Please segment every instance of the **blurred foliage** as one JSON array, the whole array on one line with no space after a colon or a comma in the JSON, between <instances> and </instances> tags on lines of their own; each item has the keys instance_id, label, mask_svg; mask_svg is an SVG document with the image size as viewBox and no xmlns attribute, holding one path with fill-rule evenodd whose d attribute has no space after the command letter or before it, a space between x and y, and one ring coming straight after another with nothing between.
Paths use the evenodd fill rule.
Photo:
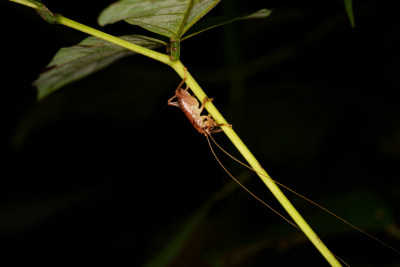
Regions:
<instances>
[{"instance_id":1,"label":"blurred foliage","mask_svg":"<svg viewBox=\"0 0 400 267\"><path fill-rule=\"evenodd\" d=\"M45 24L32 10L2 0L0 7L5 15L0 18L2 25L3 70L2 110L0 223L2 266L65 266L75 264L105 266L140 266L158 259L168 250L170 266L319 266L327 263L300 233L235 186L214 160L204 137L197 134L179 111L165 105L180 80L168 67L139 56L123 59L109 68L62 89L37 103L33 82L59 48L73 45L85 38L84 34L63 27ZM389 4L382 6L375 1L356 3L357 28L351 28L342 2L246 1L222 1L209 15L227 15L254 11L266 7L275 10L267 20L247 21L214 29L185 41L182 47L181 59L236 130L273 178L303 194L396 247L400 247L398 224L400 204L399 166L400 156L400 109L398 105L400 24L395 8ZM398 255L364 236L302 200L288 193L290 198L332 251L353 266L395 266L400 264ZM49 9L96 28L96 16L111 2L98 0L95 6L73 1L48 1ZM121 24L103 27L105 31L118 35L143 33L139 27ZM256 178L245 183L258 195L279 209L278 205ZM233 174L242 173L244 169L220 155ZM237 156L222 135L214 135L221 144Z\"/></svg>"},{"instance_id":2,"label":"blurred foliage","mask_svg":"<svg viewBox=\"0 0 400 267\"><path fill-rule=\"evenodd\" d=\"M344 0L345 7L347 15L349 19L350 23L353 28L355 27L355 22L353 8L352 0Z\"/></svg>"}]
</instances>

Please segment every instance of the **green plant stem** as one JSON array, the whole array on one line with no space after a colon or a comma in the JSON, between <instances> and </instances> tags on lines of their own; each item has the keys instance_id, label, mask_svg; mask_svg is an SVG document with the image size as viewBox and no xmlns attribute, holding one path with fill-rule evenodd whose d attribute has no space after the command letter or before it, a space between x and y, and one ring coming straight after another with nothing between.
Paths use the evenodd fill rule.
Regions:
<instances>
[{"instance_id":1,"label":"green plant stem","mask_svg":"<svg viewBox=\"0 0 400 267\"><path fill-rule=\"evenodd\" d=\"M69 19L59 15L59 18L57 19L57 23L77 30L84 32L88 34L99 38L115 44L148 57L161 62L165 64L170 65L171 61L169 56L165 54L160 53L150 49L148 49L132 43L111 35L100 31L82 24Z\"/></svg>"},{"instance_id":2,"label":"green plant stem","mask_svg":"<svg viewBox=\"0 0 400 267\"><path fill-rule=\"evenodd\" d=\"M342 266L335 257L323 243L285 196L279 188L272 180L232 128L222 126L223 131L247 161L258 174L259 176L300 228L329 263L333 266ZM146 56L171 66L183 79L184 76L184 65L179 61L172 61L169 56L140 46L134 44L92 28L59 15L54 15L43 6L40 6L30 1L22 0L9 0L39 10L45 13L41 15L46 21L63 25L77 30L110 42L125 48ZM187 78L186 83L191 89L198 99L202 100L207 96L192 76L187 71ZM207 102L206 109L218 123L227 124L227 122L216 108L212 102Z\"/></svg>"}]
</instances>

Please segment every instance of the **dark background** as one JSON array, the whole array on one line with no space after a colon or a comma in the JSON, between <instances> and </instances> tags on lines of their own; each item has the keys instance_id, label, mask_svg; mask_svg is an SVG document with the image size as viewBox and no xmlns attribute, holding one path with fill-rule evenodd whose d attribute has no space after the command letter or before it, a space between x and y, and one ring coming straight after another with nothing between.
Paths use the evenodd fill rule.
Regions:
<instances>
[{"instance_id":1,"label":"dark background","mask_svg":"<svg viewBox=\"0 0 400 267\"><path fill-rule=\"evenodd\" d=\"M141 56L129 57L85 79L67 86L38 103L33 83L59 48L78 44L86 35L65 27L46 24L31 9L4 0L0 3L2 64L1 109L0 266L69 266L77 264L92 266L141 266L153 260L167 261L159 252L169 248L167 255L177 254L169 266L323 266L327 263L304 236L236 186L230 187L230 179L212 157L204 137L196 132L178 109L165 105L181 80L170 68ZM228 121L274 179L296 190L395 247L400 248L399 212L400 208L400 140L399 99L400 25L397 7L375 1L357 1L354 5L356 28L352 30L341 1L230 1L223 2L208 15L239 13L266 8L274 9L268 19L239 22L203 33L182 43L181 59ZM331 250L352 266L400 266L400 256L287 191L289 197ZM45 2L52 11L97 28L96 15L113 1L49 1ZM223 161L232 173L247 180L246 185L269 204L284 213L258 178L220 153ZM142 29L120 23L102 29L114 35L145 33ZM238 155L222 133L214 137L229 151ZM195 213L199 218L197 226L188 231L188 221ZM171 240L182 240L182 248L177 250Z\"/></svg>"}]
</instances>

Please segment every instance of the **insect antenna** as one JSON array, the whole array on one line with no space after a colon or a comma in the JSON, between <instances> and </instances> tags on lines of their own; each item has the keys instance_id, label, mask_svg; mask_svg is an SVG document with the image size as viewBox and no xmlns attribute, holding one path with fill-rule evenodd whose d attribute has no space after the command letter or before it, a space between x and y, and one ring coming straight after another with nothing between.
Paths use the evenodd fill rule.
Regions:
<instances>
[{"instance_id":1,"label":"insect antenna","mask_svg":"<svg viewBox=\"0 0 400 267\"><path fill-rule=\"evenodd\" d=\"M261 172L257 171L250 166L242 162L233 156L231 155L220 146L211 135L210 133L209 135L208 135L216 146L223 152L235 161L245 167L269 179L283 188L304 199L310 203L318 207L333 216L342 221L342 222L364 234L370 238L376 241L382 245L392 250L398 254L400 254L400 250L397 249L382 241L376 237L372 235L358 227L352 224L334 213L330 211L326 208L304 196L290 188L286 186L281 183L274 180L270 177L265 175ZM211 146L209 141L208 140L211 150L212 150ZM227 171L230 176L232 177L230 173ZM215 157L215 155L214 151L212 151L214 155Z\"/></svg>"},{"instance_id":2,"label":"insect antenna","mask_svg":"<svg viewBox=\"0 0 400 267\"><path fill-rule=\"evenodd\" d=\"M217 156L210 142L209 137L211 138L214 143L215 144L225 153L235 160L236 161L256 172L256 171L249 166L248 166L232 156L227 152L220 147L211 135L212 134L205 134L208 144L213 155L219 164L230 177L241 187L248 193L257 200L272 211L294 227L301 231L301 229L294 223L277 211L258 197L253 193L246 187L236 178L231 174L221 162ZM339 257L337 255L333 254L333 255L345 265L349 267L351 266L348 264L343 260ZM291 189L287 188L291 191L293 191Z\"/></svg>"},{"instance_id":3,"label":"insect antenna","mask_svg":"<svg viewBox=\"0 0 400 267\"><path fill-rule=\"evenodd\" d=\"M273 208L258 197L253 193L246 187L236 178L231 174L221 162L214 151L211 144L208 136L210 136L212 139L211 134L206 134L207 141L211 150L212 153L219 164L232 179L241 187L248 193L265 206L278 215L290 224L300 230L300 228L295 224L287 218L281 214Z\"/></svg>"}]
</instances>

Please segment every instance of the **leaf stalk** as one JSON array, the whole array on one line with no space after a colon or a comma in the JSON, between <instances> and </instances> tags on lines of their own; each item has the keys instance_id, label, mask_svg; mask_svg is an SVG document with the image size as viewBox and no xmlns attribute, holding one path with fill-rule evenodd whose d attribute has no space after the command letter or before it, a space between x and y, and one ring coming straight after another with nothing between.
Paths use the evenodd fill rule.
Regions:
<instances>
[{"instance_id":1,"label":"leaf stalk","mask_svg":"<svg viewBox=\"0 0 400 267\"><path fill-rule=\"evenodd\" d=\"M172 61L171 61L169 56L165 54L143 47L124 40L120 38L114 36L103 32L93 28L77 22L67 18L59 14L57 23L77 30L115 44L130 50L148 57L161 62L165 64L170 65Z\"/></svg>"}]
</instances>

